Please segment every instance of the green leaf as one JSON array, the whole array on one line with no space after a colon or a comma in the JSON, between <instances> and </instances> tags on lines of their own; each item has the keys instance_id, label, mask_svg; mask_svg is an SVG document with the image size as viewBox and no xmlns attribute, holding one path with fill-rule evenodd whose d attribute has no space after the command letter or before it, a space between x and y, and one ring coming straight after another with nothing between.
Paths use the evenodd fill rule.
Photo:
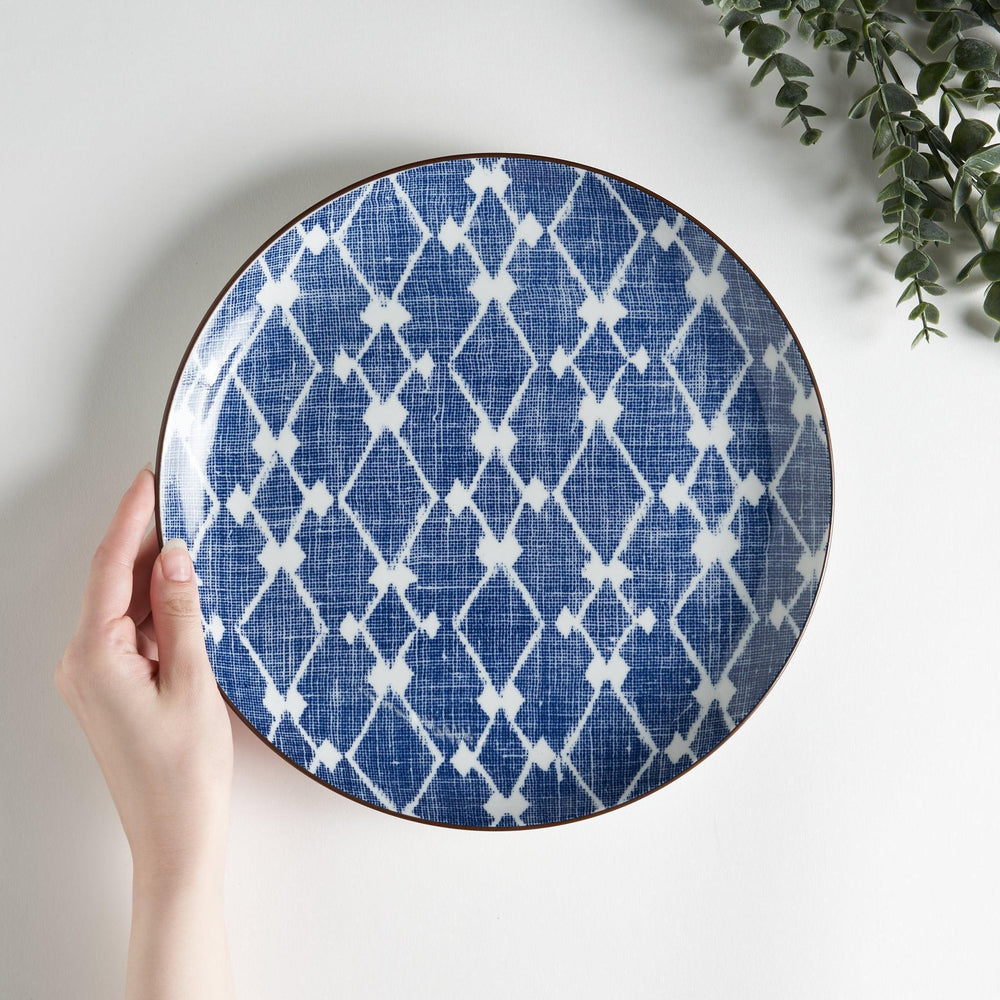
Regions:
<instances>
[{"instance_id":1,"label":"green leaf","mask_svg":"<svg viewBox=\"0 0 1000 1000\"><path fill-rule=\"evenodd\" d=\"M966 31L972 28L980 27L984 21L976 14L966 10L957 5L953 10L954 15L958 18L960 31Z\"/></svg>"},{"instance_id":2,"label":"green leaf","mask_svg":"<svg viewBox=\"0 0 1000 1000\"><path fill-rule=\"evenodd\" d=\"M882 210L883 221L888 222L901 214L905 206L901 198L887 200L883 205Z\"/></svg>"},{"instance_id":3,"label":"green leaf","mask_svg":"<svg viewBox=\"0 0 1000 1000\"><path fill-rule=\"evenodd\" d=\"M794 81L788 81L782 85L775 98L775 103L778 107L787 108L795 108L802 104L807 96L807 88L803 85Z\"/></svg>"},{"instance_id":4,"label":"green leaf","mask_svg":"<svg viewBox=\"0 0 1000 1000\"><path fill-rule=\"evenodd\" d=\"M925 241L946 244L951 242L951 235L943 226L931 219L922 218L919 223L919 230L920 238Z\"/></svg>"},{"instance_id":5,"label":"green leaf","mask_svg":"<svg viewBox=\"0 0 1000 1000\"><path fill-rule=\"evenodd\" d=\"M807 117L826 117L826 112L819 108L811 105L801 104L798 109Z\"/></svg>"},{"instance_id":6,"label":"green leaf","mask_svg":"<svg viewBox=\"0 0 1000 1000\"><path fill-rule=\"evenodd\" d=\"M898 263L894 273L897 280L902 281L922 274L932 263L929 257L921 251L914 249L905 254Z\"/></svg>"},{"instance_id":7,"label":"green leaf","mask_svg":"<svg viewBox=\"0 0 1000 1000\"><path fill-rule=\"evenodd\" d=\"M975 212L976 223L981 229L986 226L989 221L985 205L981 199L976 203Z\"/></svg>"},{"instance_id":8,"label":"green leaf","mask_svg":"<svg viewBox=\"0 0 1000 1000\"><path fill-rule=\"evenodd\" d=\"M923 155L919 152L915 152L907 159L905 170L906 174L916 180L925 180L929 175L929 169L927 161Z\"/></svg>"},{"instance_id":9,"label":"green leaf","mask_svg":"<svg viewBox=\"0 0 1000 1000\"><path fill-rule=\"evenodd\" d=\"M964 170L978 173L986 171L991 171L1000 165L1000 143L986 148L967 159L964 165Z\"/></svg>"},{"instance_id":10,"label":"green leaf","mask_svg":"<svg viewBox=\"0 0 1000 1000\"><path fill-rule=\"evenodd\" d=\"M934 95L942 84L954 75L955 69L949 62L932 62L925 65L918 74L916 87L917 95L920 100L925 100Z\"/></svg>"},{"instance_id":11,"label":"green leaf","mask_svg":"<svg viewBox=\"0 0 1000 1000\"><path fill-rule=\"evenodd\" d=\"M903 190L903 184L900 178L896 177L883 187L878 193L876 197L878 202L883 202L893 198L901 198Z\"/></svg>"},{"instance_id":12,"label":"green leaf","mask_svg":"<svg viewBox=\"0 0 1000 1000\"><path fill-rule=\"evenodd\" d=\"M913 150L905 146L897 146L890 151L878 172L880 176L888 170L901 163L913 154Z\"/></svg>"},{"instance_id":13,"label":"green leaf","mask_svg":"<svg viewBox=\"0 0 1000 1000\"><path fill-rule=\"evenodd\" d=\"M917 293L917 285L916 281L910 281L905 287L898 299L896 303L897 307L904 302L914 297Z\"/></svg>"},{"instance_id":14,"label":"green leaf","mask_svg":"<svg viewBox=\"0 0 1000 1000\"><path fill-rule=\"evenodd\" d=\"M806 146L811 146L815 144L823 134L822 130L814 128L809 128L805 130L800 138L800 143Z\"/></svg>"},{"instance_id":15,"label":"green leaf","mask_svg":"<svg viewBox=\"0 0 1000 1000\"><path fill-rule=\"evenodd\" d=\"M951 104L949 100L942 98L939 105L938 121L941 129L946 128L949 122L951 113Z\"/></svg>"},{"instance_id":16,"label":"green leaf","mask_svg":"<svg viewBox=\"0 0 1000 1000\"><path fill-rule=\"evenodd\" d=\"M1000 320L1000 282L994 282L989 287L984 298L984 311L991 319Z\"/></svg>"},{"instance_id":17,"label":"green leaf","mask_svg":"<svg viewBox=\"0 0 1000 1000\"><path fill-rule=\"evenodd\" d=\"M720 23L724 30L726 36L728 37L732 31L740 27L748 21L754 20L752 14L734 9L729 11L721 18Z\"/></svg>"},{"instance_id":18,"label":"green leaf","mask_svg":"<svg viewBox=\"0 0 1000 1000\"><path fill-rule=\"evenodd\" d=\"M921 288L924 293L939 296L946 294L947 290L944 286L932 282L930 283L922 283Z\"/></svg>"},{"instance_id":19,"label":"green leaf","mask_svg":"<svg viewBox=\"0 0 1000 1000\"><path fill-rule=\"evenodd\" d=\"M751 80L750 87L756 87L775 67L773 59L767 58L761 65Z\"/></svg>"},{"instance_id":20,"label":"green leaf","mask_svg":"<svg viewBox=\"0 0 1000 1000\"><path fill-rule=\"evenodd\" d=\"M877 158L893 143L894 137L890 120L887 118L882 118L878 122L875 128L875 135L873 144L872 155L873 159Z\"/></svg>"},{"instance_id":21,"label":"green leaf","mask_svg":"<svg viewBox=\"0 0 1000 1000\"><path fill-rule=\"evenodd\" d=\"M984 193L982 201L989 216L992 221L1000 221L1000 183L995 183L990 185Z\"/></svg>"},{"instance_id":22,"label":"green leaf","mask_svg":"<svg viewBox=\"0 0 1000 1000\"><path fill-rule=\"evenodd\" d=\"M858 119L863 117L869 113L872 104L878 92L878 85L871 88L858 98L848 111L848 117L851 119Z\"/></svg>"},{"instance_id":23,"label":"green leaf","mask_svg":"<svg viewBox=\"0 0 1000 1000\"><path fill-rule=\"evenodd\" d=\"M912 94L904 88L894 83L887 83L882 86L882 96L888 108L891 113L901 113L916 110L917 103Z\"/></svg>"},{"instance_id":24,"label":"green leaf","mask_svg":"<svg viewBox=\"0 0 1000 1000\"><path fill-rule=\"evenodd\" d=\"M922 317L925 324L928 323L936 323L940 321L940 313L937 307L933 303L925 302L921 302L913 308L909 314L908 319L912 321Z\"/></svg>"},{"instance_id":25,"label":"green leaf","mask_svg":"<svg viewBox=\"0 0 1000 1000\"><path fill-rule=\"evenodd\" d=\"M779 71L785 78L806 77L811 77L814 75L810 67L800 60L794 57L784 53L777 53L772 57Z\"/></svg>"},{"instance_id":26,"label":"green leaf","mask_svg":"<svg viewBox=\"0 0 1000 1000\"><path fill-rule=\"evenodd\" d=\"M838 29L845 37L836 43L836 47L843 52L856 51L862 44L862 37L860 32L842 22ZM884 40L887 48L894 48L895 39L901 40L895 32L887 32Z\"/></svg>"},{"instance_id":27,"label":"green leaf","mask_svg":"<svg viewBox=\"0 0 1000 1000\"><path fill-rule=\"evenodd\" d=\"M972 183L966 174L964 168L957 173L957 175L953 191L952 203L954 216L957 218L961 210L968 200L972 192Z\"/></svg>"},{"instance_id":28,"label":"green leaf","mask_svg":"<svg viewBox=\"0 0 1000 1000\"><path fill-rule=\"evenodd\" d=\"M968 38L963 38L957 44L952 55L953 60L960 70L967 71L988 70L993 68L996 58L996 51L991 44L980 39Z\"/></svg>"},{"instance_id":29,"label":"green leaf","mask_svg":"<svg viewBox=\"0 0 1000 1000\"><path fill-rule=\"evenodd\" d=\"M743 44L743 53L751 58L763 59L771 55L787 42L790 37L789 33L776 25L761 22L757 24L749 33Z\"/></svg>"},{"instance_id":30,"label":"green leaf","mask_svg":"<svg viewBox=\"0 0 1000 1000\"><path fill-rule=\"evenodd\" d=\"M984 91L988 85L990 78L988 73L980 70L967 73L962 82L962 89L967 92L974 93L980 93Z\"/></svg>"},{"instance_id":31,"label":"green leaf","mask_svg":"<svg viewBox=\"0 0 1000 1000\"><path fill-rule=\"evenodd\" d=\"M901 117L897 119L897 125L910 134L917 134L923 132L926 127L923 121L914 117Z\"/></svg>"},{"instance_id":32,"label":"green leaf","mask_svg":"<svg viewBox=\"0 0 1000 1000\"><path fill-rule=\"evenodd\" d=\"M938 15L927 37L926 45L929 51L936 52L951 40L959 29L959 20L951 11Z\"/></svg>"},{"instance_id":33,"label":"green leaf","mask_svg":"<svg viewBox=\"0 0 1000 1000\"><path fill-rule=\"evenodd\" d=\"M965 160L986 145L994 135L994 130L985 122L975 119L964 119L957 124L953 132L951 142L952 148L956 155Z\"/></svg>"},{"instance_id":34,"label":"green leaf","mask_svg":"<svg viewBox=\"0 0 1000 1000\"><path fill-rule=\"evenodd\" d=\"M814 48L818 48L820 45L835 46L847 40L847 35L842 31L832 27L831 29L819 32L815 35L814 42Z\"/></svg>"},{"instance_id":35,"label":"green leaf","mask_svg":"<svg viewBox=\"0 0 1000 1000\"><path fill-rule=\"evenodd\" d=\"M956 282L960 284L968 278L974 269L979 263L983 257L983 253L977 253L966 263L958 273L956 277Z\"/></svg>"},{"instance_id":36,"label":"green leaf","mask_svg":"<svg viewBox=\"0 0 1000 1000\"><path fill-rule=\"evenodd\" d=\"M980 268L984 277L989 281L993 282L1000 281L1000 251L994 250L980 255Z\"/></svg>"}]
</instances>

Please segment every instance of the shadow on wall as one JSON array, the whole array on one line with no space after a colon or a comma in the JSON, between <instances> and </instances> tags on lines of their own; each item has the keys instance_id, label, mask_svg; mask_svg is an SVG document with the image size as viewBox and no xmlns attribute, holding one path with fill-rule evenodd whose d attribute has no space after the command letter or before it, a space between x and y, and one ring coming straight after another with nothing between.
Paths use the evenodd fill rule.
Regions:
<instances>
[{"instance_id":1,"label":"shadow on wall","mask_svg":"<svg viewBox=\"0 0 1000 1000\"><path fill-rule=\"evenodd\" d=\"M96 346L91 371L80 373L81 399L73 445L55 467L4 501L0 515L4 558L0 564L0 606L6 616L7 659L1 713L8 750L0 779L0 849L3 853L2 946L7 952L4 992L11 996L106 997L120 992L127 941L130 862L116 814L86 740L55 690L52 674L75 625L89 558L120 496L139 467L154 458L163 410L178 364L198 323L225 283L264 240L301 211L335 191L380 170L434 154L427 146L403 142L307 154L212 198L208 209L193 208L161 248L152 248L136 279L107 310L103 333L91 336ZM234 719L238 772L292 771ZM337 822L365 821L369 814L301 776L296 777L338 813ZM100 259L80 265L102 267Z\"/></svg>"}]
</instances>

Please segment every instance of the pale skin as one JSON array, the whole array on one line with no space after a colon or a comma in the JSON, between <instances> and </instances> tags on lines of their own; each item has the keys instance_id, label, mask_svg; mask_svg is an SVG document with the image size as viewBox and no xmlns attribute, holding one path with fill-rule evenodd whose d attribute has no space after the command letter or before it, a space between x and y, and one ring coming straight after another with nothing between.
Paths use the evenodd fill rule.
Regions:
<instances>
[{"instance_id":1,"label":"pale skin","mask_svg":"<svg viewBox=\"0 0 1000 1000\"><path fill-rule=\"evenodd\" d=\"M91 563L79 625L57 669L56 684L86 734L106 780L130 847L133 861L132 919L126 979L126 1000L225 1000L234 996L223 909L223 880L232 777L233 742L228 712L216 684L206 653L197 587L185 544L168 542L161 553L149 528L154 502L153 473L144 468L127 490Z\"/></svg>"}]
</instances>

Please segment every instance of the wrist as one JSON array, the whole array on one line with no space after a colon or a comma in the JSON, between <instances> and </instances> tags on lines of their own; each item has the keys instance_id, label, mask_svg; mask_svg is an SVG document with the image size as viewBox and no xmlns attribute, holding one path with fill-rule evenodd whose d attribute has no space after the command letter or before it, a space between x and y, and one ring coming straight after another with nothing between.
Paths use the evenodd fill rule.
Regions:
<instances>
[{"instance_id":1,"label":"wrist","mask_svg":"<svg viewBox=\"0 0 1000 1000\"><path fill-rule=\"evenodd\" d=\"M191 856L180 857L167 855L146 856L133 851L133 901L139 898L161 900L184 896L195 896L206 899L215 896L221 899L224 878L225 862L224 848L215 850L206 850Z\"/></svg>"}]
</instances>

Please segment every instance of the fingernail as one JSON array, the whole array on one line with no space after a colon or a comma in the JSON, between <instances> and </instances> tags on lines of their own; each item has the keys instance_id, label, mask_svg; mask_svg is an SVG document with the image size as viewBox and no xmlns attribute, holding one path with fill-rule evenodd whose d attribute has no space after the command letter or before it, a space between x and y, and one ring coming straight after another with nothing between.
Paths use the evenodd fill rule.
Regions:
<instances>
[{"instance_id":1,"label":"fingernail","mask_svg":"<svg viewBox=\"0 0 1000 1000\"><path fill-rule=\"evenodd\" d=\"M139 472L145 471L154 472L154 466L153 462L147 462L142 468Z\"/></svg>"},{"instance_id":2,"label":"fingernail","mask_svg":"<svg viewBox=\"0 0 1000 1000\"><path fill-rule=\"evenodd\" d=\"M164 546L161 553L161 566L165 578L175 582L185 582L191 579L193 571L193 565L186 544L184 540L175 538L168 541Z\"/></svg>"}]
</instances>

